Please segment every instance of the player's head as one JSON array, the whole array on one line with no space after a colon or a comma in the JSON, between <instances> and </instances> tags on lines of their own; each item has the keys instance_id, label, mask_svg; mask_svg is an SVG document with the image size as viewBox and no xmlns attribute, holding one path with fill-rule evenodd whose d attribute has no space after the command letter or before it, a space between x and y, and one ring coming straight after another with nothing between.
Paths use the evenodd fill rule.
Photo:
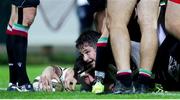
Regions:
<instances>
[{"instance_id":1,"label":"player's head","mask_svg":"<svg viewBox=\"0 0 180 100\"><path fill-rule=\"evenodd\" d=\"M100 38L100 33L93 31L87 31L83 33L78 37L78 39L76 41L76 48L78 49L82 56L84 61L89 64L93 66L94 67L95 67L96 55L96 44L98 40L99 36Z\"/></svg>"}]
</instances>

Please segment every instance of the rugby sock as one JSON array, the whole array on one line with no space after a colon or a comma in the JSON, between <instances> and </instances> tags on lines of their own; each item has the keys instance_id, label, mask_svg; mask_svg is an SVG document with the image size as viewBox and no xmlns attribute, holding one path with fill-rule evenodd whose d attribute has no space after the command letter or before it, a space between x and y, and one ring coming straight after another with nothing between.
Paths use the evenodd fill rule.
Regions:
<instances>
[{"instance_id":1,"label":"rugby sock","mask_svg":"<svg viewBox=\"0 0 180 100\"><path fill-rule=\"evenodd\" d=\"M27 75L26 68L26 64L27 48L27 43L28 31L29 27L23 26L24 25L14 23L12 29L12 34L16 36L16 38L14 42L15 46L14 51L15 49L16 55L16 64L18 71L18 85L20 86L25 84L29 84L30 83L29 79Z\"/></svg>"},{"instance_id":2,"label":"rugby sock","mask_svg":"<svg viewBox=\"0 0 180 100\"><path fill-rule=\"evenodd\" d=\"M152 80L151 78L152 72L144 69L142 68L139 69L139 74L138 79L139 83L150 84Z\"/></svg>"},{"instance_id":3,"label":"rugby sock","mask_svg":"<svg viewBox=\"0 0 180 100\"><path fill-rule=\"evenodd\" d=\"M97 51L96 56L96 60L95 67L96 65L95 69L96 71L95 72L95 76L97 81L101 81L102 82L105 76L105 69L108 65L107 56L107 47L108 37L100 37L98 40L97 44L95 45L97 46L96 53Z\"/></svg>"},{"instance_id":4,"label":"rugby sock","mask_svg":"<svg viewBox=\"0 0 180 100\"><path fill-rule=\"evenodd\" d=\"M170 0L170 1L175 3L180 4L180 0Z\"/></svg>"},{"instance_id":5,"label":"rugby sock","mask_svg":"<svg viewBox=\"0 0 180 100\"><path fill-rule=\"evenodd\" d=\"M12 32L12 26L10 25L8 25L6 32L7 36L6 41L6 45L8 58L9 68L9 73L10 79L9 77L9 82L13 84L16 84L17 80L17 68L14 64L16 63L14 63L16 59L14 59L15 57L15 52L13 51L14 49L14 45L15 47L14 42L15 38L12 34L11 36Z\"/></svg>"},{"instance_id":6,"label":"rugby sock","mask_svg":"<svg viewBox=\"0 0 180 100\"><path fill-rule=\"evenodd\" d=\"M116 79L117 77L117 81L118 80L124 85L128 87L131 87L132 83L132 72L129 68L129 70L118 71L117 74Z\"/></svg>"},{"instance_id":7,"label":"rugby sock","mask_svg":"<svg viewBox=\"0 0 180 100\"><path fill-rule=\"evenodd\" d=\"M105 72L101 71L95 71L95 78L96 82L101 82L102 84L105 77Z\"/></svg>"},{"instance_id":8,"label":"rugby sock","mask_svg":"<svg viewBox=\"0 0 180 100\"><path fill-rule=\"evenodd\" d=\"M96 53L97 51L96 56L96 68L95 69L99 71L104 71L105 67L109 66L108 65L107 54L108 53L107 50L107 46L108 38L106 37L101 37L100 39L99 37L97 44L96 44L97 46Z\"/></svg>"},{"instance_id":9,"label":"rugby sock","mask_svg":"<svg viewBox=\"0 0 180 100\"><path fill-rule=\"evenodd\" d=\"M12 33L12 26L9 24L8 24L6 32L7 35L8 33L8 35Z\"/></svg>"}]
</instances>

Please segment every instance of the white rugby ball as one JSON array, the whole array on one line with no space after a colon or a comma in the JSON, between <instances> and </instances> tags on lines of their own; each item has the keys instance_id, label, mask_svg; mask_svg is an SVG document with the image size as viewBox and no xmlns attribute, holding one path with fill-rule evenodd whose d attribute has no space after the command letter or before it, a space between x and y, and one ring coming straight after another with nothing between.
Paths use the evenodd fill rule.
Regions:
<instances>
[{"instance_id":1,"label":"white rugby ball","mask_svg":"<svg viewBox=\"0 0 180 100\"><path fill-rule=\"evenodd\" d=\"M59 82L55 79L53 79L51 80L52 84L52 90L53 92L58 91L59 91L59 92L64 90L63 83L61 82Z\"/></svg>"}]
</instances>

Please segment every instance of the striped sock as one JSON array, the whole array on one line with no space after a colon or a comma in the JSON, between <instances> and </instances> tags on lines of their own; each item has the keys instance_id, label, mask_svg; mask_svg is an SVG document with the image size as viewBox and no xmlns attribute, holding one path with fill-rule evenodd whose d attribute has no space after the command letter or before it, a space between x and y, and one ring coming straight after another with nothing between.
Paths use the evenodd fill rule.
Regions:
<instances>
[{"instance_id":1,"label":"striped sock","mask_svg":"<svg viewBox=\"0 0 180 100\"><path fill-rule=\"evenodd\" d=\"M14 42L15 44L15 38L12 34L11 36L12 31L12 27L10 24L7 26L6 35L7 33L6 44L8 58L9 68L9 82L13 84L16 84L17 82L17 67L15 65L15 59L16 61L15 56L16 52L14 50L15 46Z\"/></svg>"},{"instance_id":2,"label":"striped sock","mask_svg":"<svg viewBox=\"0 0 180 100\"><path fill-rule=\"evenodd\" d=\"M11 34L13 35L25 37L27 38L28 34L29 27L25 26L20 24L14 23L12 27L12 33Z\"/></svg>"},{"instance_id":3,"label":"striped sock","mask_svg":"<svg viewBox=\"0 0 180 100\"><path fill-rule=\"evenodd\" d=\"M131 70L124 70L122 71L118 71L117 74L117 80L118 80L124 85L128 87L131 87L132 83L132 74Z\"/></svg>"},{"instance_id":4,"label":"striped sock","mask_svg":"<svg viewBox=\"0 0 180 100\"><path fill-rule=\"evenodd\" d=\"M138 79L139 83L144 84L151 84L153 80L152 79L151 77L152 73L151 71L146 70L142 68L139 69L139 74Z\"/></svg>"},{"instance_id":5,"label":"striped sock","mask_svg":"<svg viewBox=\"0 0 180 100\"><path fill-rule=\"evenodd\" d=\"M12 27L12 34L10 35L14 35L15 39L14 44L15 45L14 50L16 53L15 60L16 58L15 66L17 66L18 76L18 85L20 86L25 84L29 84L30 83L29 79L27 75L26 68L26 64L27 48L27 43L28 33L29 27L25 26L20 24L14 23Z\"/></svg>"},{"instance_id":6,"label":"striped sock","mask_svg":"<svg viewBox=\"0 0 180 100\"><path fill-rule=\"evenodd\" d=\"M8 24L6 32L6 34L11 34L12 32L12 26L9 24Z\"/></svg>"},{"instance_id":7,"label":"striped sock","mask_svg":"<svg viewBox=\"0 0 180 100\"><path fill-rule=\"evenodd\" d=\"M139 74L147 77L151 77L152 73L151 71L146 70L142 68L139 69Z\"/></svg>"},{"instance_id":8,"label":"striped sock","mask_svg":"<svg viewBox=\"0 0 180 100\"><path fill-rule=\"evenodd\" d=\"M96 65L95 69L98 71L103 71L104 72L105 71L105 67L109 66L108 65L108 48L107 47L108 37L102 37L98 39L97 47L96 52L97 52L96 55L96 63L95 67Z\"/></svg>"},{"instance_id":9,"label":"striped sock","mask_svg":"<svg viewBox=\"0 0 180 100\"><path fill-rule=\"evenodd\" d=\"M129 75L133 72L130 70L124 70L123 71L119 71L118 70L117 75Z\"/></svg>"},{"instance_id":10,"label":"striped sock","mask_svg":"<svg viewBox=\"0 0 180 100\"><path fill-rule=\"evenodd\" d=\"M108 37L102 37L98 39L97 47L106 47L108 42Z\"/></svg>"}]
</instances>

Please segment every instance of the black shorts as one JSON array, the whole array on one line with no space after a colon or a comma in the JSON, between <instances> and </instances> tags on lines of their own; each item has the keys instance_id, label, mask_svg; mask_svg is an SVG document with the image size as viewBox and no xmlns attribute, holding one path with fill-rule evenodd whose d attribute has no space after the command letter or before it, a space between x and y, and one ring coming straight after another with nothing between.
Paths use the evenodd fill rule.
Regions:
<instances>
[{"instance_id":1,"label":"black shorts","mask_svg":"<svg viewBox=\"0 0 180 100\"><path fill-rule=\"evenodd\" d=\"M107 4L107 0L88 0L88 1L90 5L93 9L95 12L102 11L106 8Z\"/></svg>"},{"instance_id":2,"label":"black shorts","mask_svg":"<svg viewBox=\"0 0 180 100\"><path fill-rule=\"evenodd\" d=\"M20 8L32 7L36 7L40 4L40 0L11 0L11 3L16 6Z\"/></svg>"}]
</instances>

